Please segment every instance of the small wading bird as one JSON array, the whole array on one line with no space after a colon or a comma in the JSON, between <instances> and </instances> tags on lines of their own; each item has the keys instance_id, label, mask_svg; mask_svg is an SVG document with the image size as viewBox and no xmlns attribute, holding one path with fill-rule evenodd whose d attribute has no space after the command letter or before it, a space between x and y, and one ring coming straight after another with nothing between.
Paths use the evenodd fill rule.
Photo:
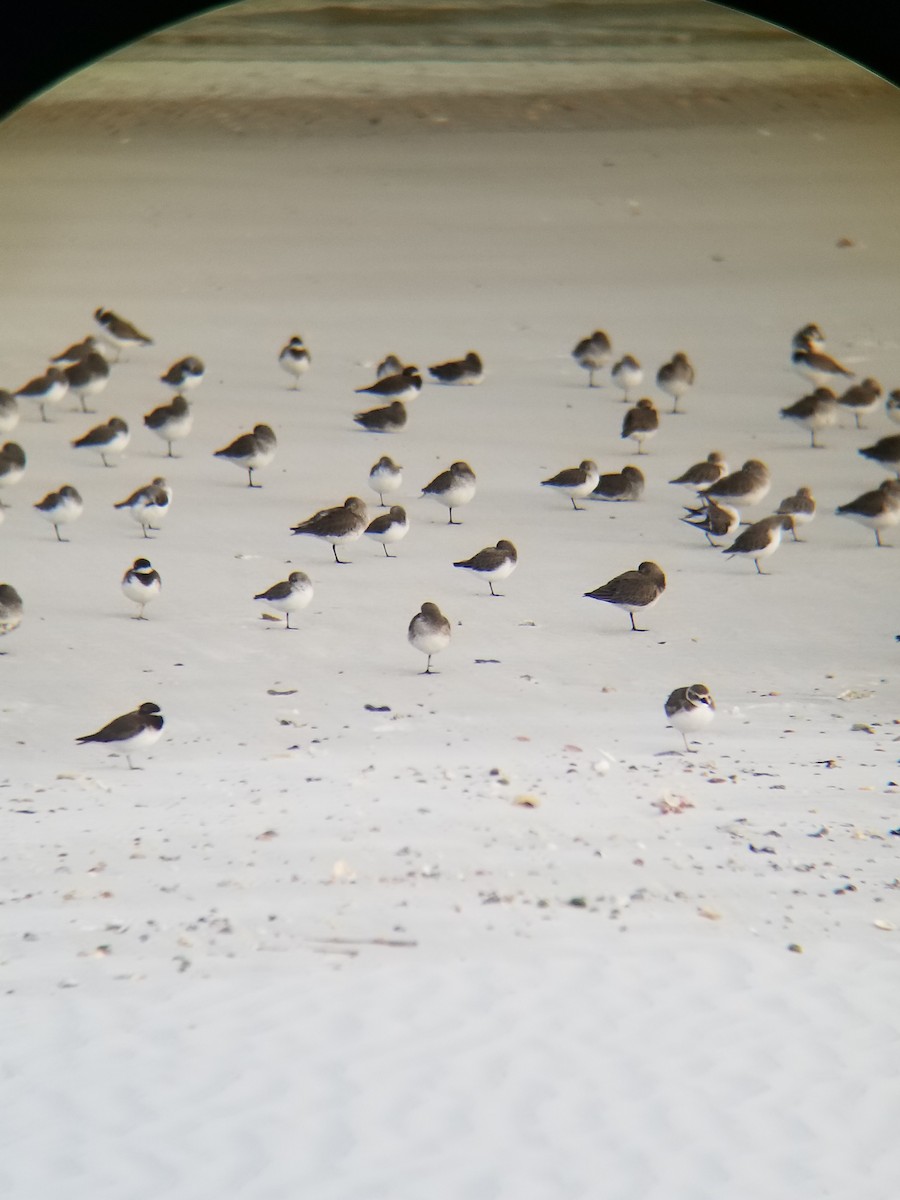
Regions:
<instances>
[{"instance_id":1,"label":"small wading bird","mask_svg":"<svg viewBox=\"0 0 900 1200\"><path fill-rule=\"evenodd\" d=\"M159 739L162 733L164 722L159 705L146 701L133 711L115 718L96 732L76 738L78 744L98 743L106 745L112 750L125 756L129 769L137 770L131 760L131 754L148 751Z\"/></svg>"}]
</instances>

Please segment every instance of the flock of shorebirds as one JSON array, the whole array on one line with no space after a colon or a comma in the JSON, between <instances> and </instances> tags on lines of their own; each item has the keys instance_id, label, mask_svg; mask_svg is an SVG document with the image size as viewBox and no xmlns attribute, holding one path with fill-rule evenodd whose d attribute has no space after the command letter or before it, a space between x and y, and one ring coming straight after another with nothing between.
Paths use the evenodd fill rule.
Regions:
<instances>
[{"instance_id":1,"label":"flock of shorebirds","mask_svg":"<svg viewBox=\"0 0 900 1200\"><path fill-rule=\"evenodd\" d=\"M715 451L669 482L693 493L683 519L727 555L748 557L762 575L761 562L778 549L784 530L792 533L815 517L816 502L808 486L783 499L772 514L752 523L742 522L741 511L762 501L771 489L768 467L753 458L731 473L722 455ZM152 339L116 313L100 307L93 315L99 331L52 357L46 370L12 393L0 389L0 434L9 434L18 424L22 405L33 405L42 421L71 392L82 410L107 387L113 365L127 349L152 345ZM810 434L810 447L818 448L817 433L837 424L841 411L852 413L856 424L883 404L889 420L900 425L900 389L883 398L882 386L871 377L850 385L854 373L825 353L825 338L817 326L809 323L793 335L791 365L814 390L780 412ZM402 486L402 469L386 454L373 463L367 482L386 512L370 520L364 500L351 495L340 505L322 509L292 527L292 534L314 537L330 545L336 563L343 563L338 548L364 535L381 546L385 557L410 529L405 508L384 501ZM353 415L363 430L384 435L405 428L408 404L424 387L420 370L389 354L378 366L374 383L355 390L378 404ZM837 513L870 529L880 547L882 532L900 523L900 434L883 437L858 452L897 476L837 507ZM601 474L594 460L585 460L542 481L542 485L566 498L576 511L584 498L623 502L639 500L644 488L644 474L632 463L615 473ZM193 429L189 393L203 381L206 366L194 355L174 362L159 379L175 396L143 416L143 425L165 443L167 456ZM627 613L632 631L643 632L634 615L655 606L666 588L665 572L654 562L644 562L585 594ZM628 405L620 435L635 442L639 456L660 427L660 415L651 398L633 398L645 381L638 359L626 354L611 365L610 377ZM165 724L158 705L148 702L77 741L104 743L126 756L154 745ZM247 487L260 487L254 476L272 462L278 446L275 432L259 423L214 454L247 472ZM664 705L667 718L691 750L687 735L710 723L716 707L707 685L700 683L674 690ZM455 462L424 486L422 494L447 507L449 524L458 524L453 513L475 498L477 480L467 462ZM452 625L436 604L426 601L408 624L409 643L426 656L425 674L432 674L432 658L449 645ZM173 489L160 475L114 506L132 516L148 539L169 510ZM285 617L285 630L292 630L291 616L310 605L313 585L304 571L294 572L253 597ZM128 423L114 415L70 443L78 452L98 455L104 466L113 465L130 442ZM484 579L491 593L517 566L517 548L503 539L454 565ZM67 483L34 503L34 510L52 526L59 541L66 541L60 530L82 516L84 504L76 488ZM148 559L140 556L124 574L120 586L143 620L145 607L161 593L161 578ZM695 370L687 354L678 352L655 373L655 386L672 400L672 414L695 382ZM485 372L480 356L471 350L460 359L429 366L430 380L450 387L480 384ZM608 335L599 329L578 342L571 354L595 387L597 373L612 363L613 353ZM20 483L28 464L21 445L8 440L0 449L0 490ZM280 352L278 362L298 387L312 360L302 338L294 335ZM0 635L13 631L22 621L24 605L13 584L0 583Z\"/></svg>"}]
</instances>

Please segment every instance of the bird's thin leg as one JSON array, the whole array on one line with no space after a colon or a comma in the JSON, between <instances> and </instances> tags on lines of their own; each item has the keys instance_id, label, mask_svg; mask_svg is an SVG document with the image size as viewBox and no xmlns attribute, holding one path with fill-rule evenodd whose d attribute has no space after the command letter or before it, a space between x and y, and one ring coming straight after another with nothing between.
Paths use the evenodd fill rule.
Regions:
<instances>
[{"instance_id":1,"label":"bird's thin leg","mask_svg":"<svg viewBox=\"0 0 900 1200\"><path fill-rule=\"evenodd\" d=\"M388 558L394 558L397 556L390 555L388 551L387 552L386 544L382 543L383 548L385 556Z\"/></svg>"},{"instance_id":2,"label":"bird's thin leg","mask_svg":"<svg viewBox=\"0 0 900 1200\"><path fill-rule=\"evenodd\" d=\"M448 523L452 525L458 525L462 523L452 519L452 506L449 510L449 518Z\"/></svg>"},{"instance_id":3,"label":"bird's thin leg","mask_svg":"<svg viewBox=\"0 0 900 1200\"><path fill-rule=\"evenodd\" d=\"M882 548L883 544L880 538L880 532L877 528L874 531L877 546Z\"/></svg>"},{"instance_id":4,"label":"bird's thin leg","mask_svg":"<svg viewBox=\"0 0 900 1200\"><path fill-rule=\"evenodd\" d=\"M168 457L172 458L176 457L173 452L172 445L172 441L167 441L167 448L168 446L167 455Z\"/></svg>"},{"instance_id":5,"label":"bird's thin leg","mask_svg":"<svg viewBox=\"0 0 900 1200\"><path fill-rule=\"evenodd\" d=\"M685 751L688 753L692 753L696 751L692 751L685 733L683 731L682 735L685 747Z\"/></svg>"},{"instance_id":6,"label":"bird's thin leg","mask_svg":"<svg viewBox=\"0 0 900 1200\"><path fill-rule=\"evenodd\" d=\"M58 525L54 524L54 528L58 542L63 542L67 539L62 538L59 529Z\"/></svg>"},{"instance_id":7,"label":"bird's thin leg","mask_svg":"<svg viewBox=\"0 0 900 1200\"><path fill-rule=\"evenodd\" d=\"M641 627L637 627L634 620L634 615L632 611L629 615L630 617L632 630L636 632L646 632L646 629Z\"/></svg>"},{"instance_id":8,"label":"bird's thin leg","mask_svg":"<svg viewBox=\"0 0 900 1200\"><path fill-rule=\"evenodd\" d=\"M41 416L41 420L47 423L48 419L46 415L44 403L39 405Z\"/></svg>"}]
</instances>

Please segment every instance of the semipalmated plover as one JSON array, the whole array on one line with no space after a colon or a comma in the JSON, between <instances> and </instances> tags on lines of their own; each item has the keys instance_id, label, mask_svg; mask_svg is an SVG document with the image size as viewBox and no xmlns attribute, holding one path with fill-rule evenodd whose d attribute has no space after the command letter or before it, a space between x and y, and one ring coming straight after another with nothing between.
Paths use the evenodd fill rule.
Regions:
<instances>
[{"instance_id":1,"label":"semipalmated plover","mask_svg":"<svg viewBox=\"0 0 900 1200\"><path fill-rule=\"evenodd\" d=\"M153 344L153 339L144 334L129 322L110 310L99 308L94 311L94 319L101 327L101 335L115 350L118 358L123 350L134 347L148 346Z\"/></svg>"},{"instance_id":2,"label":"semipalmated plover","mask_svg":"<svg viewBox=\"0 0 900 1200\"><path fill-rule=\"evenodd\" d=\"M844 378L852 378L854 373L829 356L809 348L801 348L793 351L791 358L794 369L805 379L811 382L814 388L835 386Z\"/></svg>"},{"instance_id":3,"label":"semipalmated plover","mask_svg":"<svg viewBox=\"0 0 900 1200\"><path fill-rule=\"evenodd\" d=\"M792 341L792 350L811 350L817 353L823 353L825 344L825 338L820 328L813 322L803 327L794 334Z\"/></svg>"},{"instance_id":4,"label":"semipalmated plover","mask_svg":"<svg viewBox=\"0 0 900 1200\"><path fill-rule=\"evenodd\" d=\"M161 577L146 558L138 558L124 574L121 583L121 588L125 597L138 605L139 610L134 619L147 619L144 615L145 606L160 595L161 587Z\"/></svg>"},{"instance_id":5,"label":"semipalmated plover","mask_svg":"<svg viewBox=\"0 0 900 1200\"><path fill-rule=\"evenodd\" d=\"M145 701L137 709L116 718L96 732L76 738L77 744L101 743L124 755L129 769L138 770L131 761L130 754L148 750L158 741L162 733L164 722L159 705Z\"/></svg>"},{"instance_id":6,"label":"semipalmated plover","mask_svg":"<svg viewBox=\"0 0 900 1200\"><path fill-rule=\"evenodd\" d=\"M294 378L294 388L298 388L300 378L309 368L311 361L310 355L299 335L293 335L280 352L278 360L281 368Z\"/></svg>"},{"instance_id":7,"label":"semipalmated plover","mask_svg":"<svg viewBox=\"0 0 900 1200\"><path fill-rule=\"evenodd\" d=\"M714 720L715 705L708 687L703 682L676 689L669 695L664 706L665 714L673 728L682 734L686 752L692 752L686 735L706 727Z\"/></svg>"}]
</instances>

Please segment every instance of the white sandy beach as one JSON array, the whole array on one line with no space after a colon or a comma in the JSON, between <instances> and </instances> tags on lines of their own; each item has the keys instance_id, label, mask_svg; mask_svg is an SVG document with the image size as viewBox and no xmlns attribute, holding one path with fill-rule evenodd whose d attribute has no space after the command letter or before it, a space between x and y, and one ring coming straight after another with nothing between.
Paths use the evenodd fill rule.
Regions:
<instances>
[{"instance_id":1,"label":"white sandy beach","mask_svg":"<svg viewBox=\"0 0 900 1200\"><path fill-rule=\"evenodd\" d=\"M833 510L889 476L856 452L896 429L880 408L858 432L848 414L817 451L778 411L808 390L790 368L790 336L809 320L826 330L829 353L889 390L900 387L896 119L870 122L798 119L588 132L433 132L299 138L140 128L112 135L0 130L3 379L11 392L42 371L49 356L88 333L98 304L120 312L154 337L153 347L127 352L89 418L68 398L46 424L26 405L12 434L29 456L0 528L0 577L22 593L26 618L2 643L1 1105L7 1141L0 1186L6 1200L294 1200L594 1200L893 1197L900 868L898 555ZM667 481L712 450L769 464L773 488L752 518L809 484L819 516L756 572L678 522L683 495ZM289 535L295 522L354 493L379 511L366 475L382 453L401 462L411 530L391 562L366 538L342 550L352 565L336 566L328 545ZM488 374L478 388L423 387L400 434L378 437L353 425L378 360L390 351L424 368L475 348ZM618 436L625 408L605 369L592 390L569 351L595 327L641 361L662 425L642 458ZM157 377L186 353L208 364L193 401L194 430L171 461L141 417L168 398ZM637 462L648 480L639 503L571 505L539 482L587 457L609 472ZM166 733L139 770L76 738L148 699L162 706ZM663 566L669 586L635 635L625 615L582 594L646 558ZM714 693L718 716L689 757L662 712L671 689L703 679ZM280 443L258 491L212 452L263 421ZM295 568L311 576L316 597L288 634L251 597ZM113 504L161 473L174 487L172 511L152 542ZM454 527L420 488L456 458L472 463L479 490ZM405 630L423 600L435 600L452 621L452 642L429 677ZM484 583L450 565L502 537L517 545L520 565L492 600ZM115 469L79 457L69 442L114 413L129 421L132 442ZM59 545L31 505L65 482L82 491L86 511ZM145 553L162 575L163 593L139 622L118 587L124 569ZM676 349L690 353L698 379L676 417L652 378ZM307 340L313 365L295 392L276 355L293 332Z\"/></svg>"}]
</instances>

